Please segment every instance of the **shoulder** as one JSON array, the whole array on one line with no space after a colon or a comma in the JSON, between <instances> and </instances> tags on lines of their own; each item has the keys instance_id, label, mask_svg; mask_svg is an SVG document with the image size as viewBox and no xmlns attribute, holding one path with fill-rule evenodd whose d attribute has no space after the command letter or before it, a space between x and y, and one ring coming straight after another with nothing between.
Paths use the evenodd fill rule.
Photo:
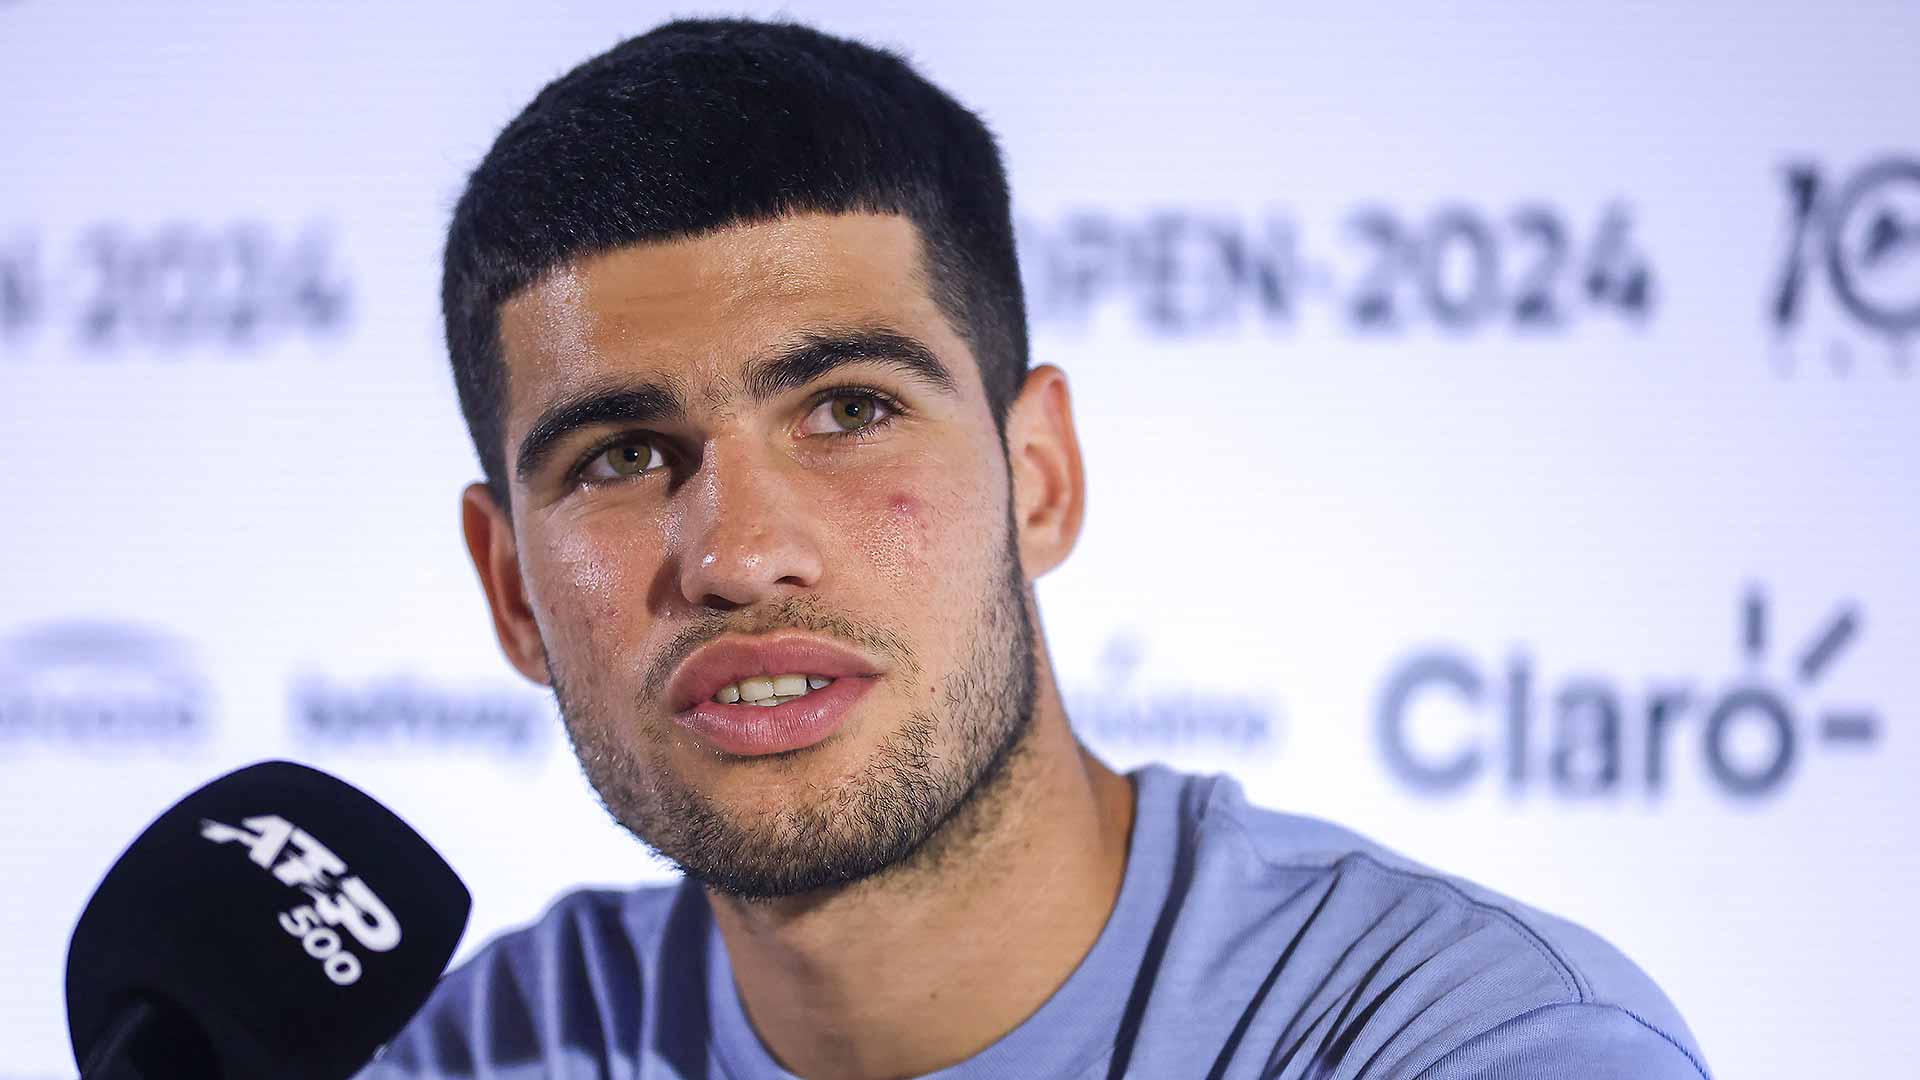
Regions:
<instances>
[{"instance_id":1,"label":"shoulder","mask_svg":"<svg viewBox=\"0 0 1920 1080\"><path fill-rule=\"evenodd\" d=\"M1189 904L1224 905L1280 927L1276 942L1299 968L1326 972L1306 1010L1335 1006L1367 1022L1340 1034L1352 1050L1373 1042L1372 1053L1404 1058L1418 1076L1453 1077L1451 1061L1556 1045L1566 1054L1583 1039L1614 1047L1640 1076L1706 1076L1701 1055L1677 1009L1647 974L1613 945L1585 928L1474 883L1424 866L1334 823L1251 806L1236 782L1224 776L1181 776L1162 770L1158 783L1180 782L1179 814L1191 849ZM1670 1069L1655 1072L1647 1063L1658 1059ZM1558 1075L1523 1071L1511 1075Z\"/></svg>"},{"instance_id":2,"label":"shoulder","mask_svg":"<svg viewBox=\"0 0 1920 1080\"><path fill-rule=\"evenodd\" d=\"M694 889L671 885L626 890L582 889L562 896L534 923L495 936L441 980L430 998L363 1077L368 1080L408 1077L508 1077L553 1075L571 1054L597 1062L640 1054L631 1020L643 1011L646 991L667 938L703 934L704 904Z\"/></svg>"}]
</instances>

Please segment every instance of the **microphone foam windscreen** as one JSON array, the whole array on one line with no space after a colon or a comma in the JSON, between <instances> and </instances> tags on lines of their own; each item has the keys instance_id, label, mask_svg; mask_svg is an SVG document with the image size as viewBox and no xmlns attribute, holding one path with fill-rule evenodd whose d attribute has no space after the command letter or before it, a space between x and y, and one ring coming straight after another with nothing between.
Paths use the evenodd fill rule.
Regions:
<instances>
[{"instance_id":1,"label":"microphone foam windscreen","mask_svg":"<svg viewBox=\"0 0 1920 1080\"><path fill-rule=\"evenodd\" d=\"M77 1060L83 1064L117 1012L136 1000L153 1001L181 1040L202 1042L225 1079L341 1080L354 1074L424 1003L454 951L468 918L471 897L453 870L420 836L380 803L338 779L299 764L274 760L239 769L188 795L153 822L110 869L83 913L70 942L66 978L69 1025ZM184 1051L146 1067L148 1080L195 1067Z\"/></svg>"}]
</instances>

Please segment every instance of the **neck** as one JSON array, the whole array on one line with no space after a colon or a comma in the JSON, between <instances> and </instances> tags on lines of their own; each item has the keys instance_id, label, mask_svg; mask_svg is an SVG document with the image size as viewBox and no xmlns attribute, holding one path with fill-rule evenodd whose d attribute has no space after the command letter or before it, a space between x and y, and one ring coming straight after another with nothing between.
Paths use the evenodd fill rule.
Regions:
<instances>
[{"instance_id":1,"label":"neck","mask_svg":"<svg viewBox=\"0 0 1920 1080\"><path fill-rule=\"evenodd\" d=\"M1090 756L1074 738L1049 677L1026 737L996 780L985 787L908 863L856 885L768 903L748 903L709 893L743 1005L760 1038L785 1068L805 1078L876 1078L920 1075L960 1062L988 1047L1037 1010L1065 981L1091 948L1115 906L1124 872L1133 811L1132 784Z\"/></svg>"}]
</instances>

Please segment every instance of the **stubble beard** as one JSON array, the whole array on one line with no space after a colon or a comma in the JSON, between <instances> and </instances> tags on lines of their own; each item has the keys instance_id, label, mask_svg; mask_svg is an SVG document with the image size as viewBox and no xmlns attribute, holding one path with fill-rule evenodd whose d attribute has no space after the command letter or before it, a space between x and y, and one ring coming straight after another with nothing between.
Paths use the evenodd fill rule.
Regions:
<instances>
[{"instance_id":1,"label":"stubble beard","mask_svg":"<svg viewBox=\"0 0 1920 1080\"><path fill-rule=\"evenodd\" d=\"M953 846L928 843L968 811L996 796L1030 729L1037 689L1034 634L1010 530L997 587L982 598L966 663L943 680L934 706L913 709L873 754L853 781L816 791L817 797L748 817L721 805L675 773L662 746L631 746L633 726L570 694L560 667L549 660L553 688L570 741L589 781L612 818L691 879L741 900L760 901L811 893L913 866ZM768 606L749 620L719 614L681 634L662 660L676 662L699 643L732 631L756 632L789 627L829 636L889 656L896 674L919 670L912 649L892 634L827 613L801 599ZM642 696L657 702L656 676Z\"/></svg>"}]
</instances>

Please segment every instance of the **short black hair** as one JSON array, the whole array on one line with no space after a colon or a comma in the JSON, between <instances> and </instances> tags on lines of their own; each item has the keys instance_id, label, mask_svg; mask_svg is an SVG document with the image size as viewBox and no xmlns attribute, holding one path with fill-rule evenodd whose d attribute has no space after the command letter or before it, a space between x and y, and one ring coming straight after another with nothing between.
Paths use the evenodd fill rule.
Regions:
<instances>
[{"instance_id":1,"label":"short black hair","mask_svg":"<svg viewBox=\"0 0 1920 1080\"><path fill-rule=\"evenodd\" d=\"M977 359L991 413L1004 438L1005 415L1028 369L1027 329L1004 166L992 135L982 121L893 53L792 23L725 19L671 21L587 61L549 84L502 131L472 175L453 213L445 249L442 296L447 343L459 397L489 487L500 506L510 506L505 446L506 370L500 335L499 309L510 297L566 263L637 243L682 238L798 213L897 213L909 219L921 237L931 298Z\"/></svg>"}]
</instances>

